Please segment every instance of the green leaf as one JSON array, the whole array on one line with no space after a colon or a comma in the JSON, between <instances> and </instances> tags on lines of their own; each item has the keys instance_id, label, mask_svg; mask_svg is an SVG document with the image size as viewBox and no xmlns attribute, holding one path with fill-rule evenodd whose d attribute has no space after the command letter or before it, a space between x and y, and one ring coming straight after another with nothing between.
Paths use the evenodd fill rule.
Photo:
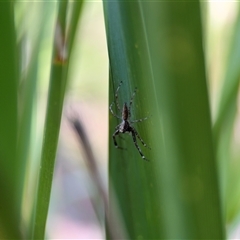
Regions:
<instances>
[{"instance_id":1,"label":"green leaf","mask_svg":"<svg viewBox=\"0 0 240 240\"><path fill-rule=\"evenodd\" d=\"M29 196L24 196L24 188L26 189L29 185L30 174L29 171L32 159L39 160L39 152L33 151L33 147L36 137L33 130L36 118L34 118L37 105L37 98L36 89L37 91L38 78L40 62L40 55L41 49L45 35L44 33L49 25L49 18L53 8L47 3L38 3L36 8L36 4L32 11L34 14L33 22L40 27L36 35L33 34L34 28L27 28L23 23L23 26L18 26L18 30L21 29L24 31L24 35L20 39L19 47L20 51L19 55L24 55L28 53L22 51L26 50L26 42L29 42L32 47L29 56L30 59L27 65L25 62L27 58L22 57L23 62L21 62L22 66L22 77L19 86L19 97L18 95L19 103L19 109L18 113L19 117L19 132L17 148L17 154L19 165L20 174L18 179L19 191L19 205L22 207L19 216L24 212L24 203L27 203L28 212L31 212L32 200L34 199L29 199ZM26 224L27 232L29 229L31 224ZM45 21L43 21L43 11ZM29 18L29 16L24 16L24 18ZM27 5L24 10L28 9ZM29 217L25 214L25 218ZM31 153L34 156L31 158Z\"/></svg>"},{"instance_id":2,"label":"green leaf","mask_svg":"<svg viewBox=\"0 0 240 240\"><path fill-rule=\"evenodd\" d=\"M70 21L71 26L69 27L71 30L69 40L66 45L66 20L69 1L60 2L56 26L56 32L52 63L47 108L42 153L40 167L38 191L37 195L33 229L32 239L44 239L45 233L45 228L47 217L50 198L51 188L56 154L59 132L61 120L63 104L67 82L69 62L69 59L71 55L72 46L76 30L77 23L79 19L82 2L82 0L73 5L76 7Z\"/></svg>"},{"instance_id":3,"label":"green leaf","mask_svg":"<svg viewBox=\"0 0 240 240\"><path fill-rule=\"evenodd\" d=\"M21 239L19 224L19 209L17 193L18 193L18 177L20 173L19 164L20 164L17 160L16 148L17 146L17 96L18 78L17 80L18 73L17 68L18 64L17 57L16 39L14 23L13 7L11 1L5 1L0 3L0 21L1 19L0 30L1 37L0 40L0 79L1 77L0 86L0 165L0 190L1 194L0 201L0 239Z\"/></svg>"},{"instance_id":4,"label":"green leaf","mask_svg":"<svg viewBox=\"0 0 240 240\"><path fill-rule=\"evenodd\" d=\"M122 135L125 140L117 139L120 146L127 147L127 151L115 149L112 141L110 141L109 163L110 187L110 214L113 219L115 210L113 204L115 191L129 239L224 239L224 230L221 213L217 174L211 127L209 103L206 82L204 57L202 43L202 32L199 2L176 1L172 2L113 1L104 1L104 10L110 62L110 102L114 101L114 95L119 82L124 81L119 91L119 100L122 106L124 102L128 104L135 87L139 89L134 100L132 108L132 119L136 119L151 115L149 119L144 122L134 125L142 138L150 146L151 150L146 149L138 142L142 150L150 162L143 161L130 136ZM110 115L110 140L119 121Z\"/></svg>"},{"instance_id":5,"label":"green leaf","mask_svg":"<svg viewBox=\"0 0 240 240\"><path fill-rule=\"evenodd\" d=\"M231 223L239 214L240 207L239 202L240 190L240 186L238 183L239 173L239 161L234 159L239 158L239 153L235 157L231 151L234 145L233 135L234 125L237 114L238 94L239 88L240 70L239 66L240 56L240 13L238 8L238 15L233 30L233 34L229 46L229 55L226 64L226 70L223 81L219 101L218 111L215 123L213 128L216 147L216 152L219 165L219 174L221 177L221 192L223 201L223 207L226 211L225 213L227 223Z\"/></svg>"}]
</instances>

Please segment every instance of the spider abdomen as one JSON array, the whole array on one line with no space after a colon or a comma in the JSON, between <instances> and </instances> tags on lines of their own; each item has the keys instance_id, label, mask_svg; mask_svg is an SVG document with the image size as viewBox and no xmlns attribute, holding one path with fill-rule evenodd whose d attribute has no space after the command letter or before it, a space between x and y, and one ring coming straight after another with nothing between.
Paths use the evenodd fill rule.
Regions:
<instances>
[{"instance_id":1,"label":"spider abdomen","mask_svg":"<svg viewBox=\"0 0 240 240\"><path fill-rule=\"evenodd\" d=\"M127 105L127 103L124 103L122 113L122 118L123 120L127 120L129 116L129 111Z\"/></svg>"},{"instance_id":2,"label":"spider abdomen","mask_svg":"<svg viewBox=\"0 0 240 240\"><path fill-rule=\"evenodd\" d=\"M129 130L129 127L130 125L128 121L123 120L119 127L119 132L124 133Z\"/></svg>"}]
</instances>

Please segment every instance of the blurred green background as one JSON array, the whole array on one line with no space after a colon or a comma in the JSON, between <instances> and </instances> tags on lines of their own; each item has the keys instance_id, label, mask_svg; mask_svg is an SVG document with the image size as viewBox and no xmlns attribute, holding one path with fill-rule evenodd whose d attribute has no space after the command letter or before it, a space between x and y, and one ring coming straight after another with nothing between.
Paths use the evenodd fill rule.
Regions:
<instances>
[{"instance_id":1,"label":"blurred green background","mask_svg":"<svg viewBox=\"0 0 240 240\"><path fill-rule=\"evenodd\" d=\"M112 139L108 140L109 90L109 65L102 2L98 1L85 1L81 9L70 59L60 132L59 136L49 209L46 228L46 239L100 239L105 237L103 202L87 169L83 152L69 123L67 117L72 114L80 118L87 133L100 170L104 185L107 190L108 182L108 144ZM17 154L17 164L13 166L14 158L6 164L1 154L1 182L10 182L7 190L1 185L3 195L12 191L15 195L9 196L15 200L11 201L6 197L1 199L0 238L10 239L12 228L20 227L20 234L17 230L12 236L32 237L34 213L36 206L38 173L41 166L41 154L44 135L44 124L47 106L47 101L52 68L52 58L55 23L59 10L55 2L24 2L18 1L5 7L9 10L9 14L4 21L12 16L10 11L14 11L14 20L16 28L16 49L15 53L18 58L15 85L6 87L4 71L2 71L1 106L4 106L10 97L9 105L14 111L8 115L12 119L17 114L17 120L6 128L18 136L10 136L18 143ZM216 145L216 150L223 216L229 239L240 237L240 168L239 153L240 136L237 92L239 79L238 65L240 58L238 35L240 34L239 3L226 1L210 1L201 4L202 12L204 45L206 70L211 107L212 122ZM222 83L227 78L235 79L235 86L231 93L231 86L224 84L225 93L221 93ZM1 107L1 126L9 123L7 113L9 109ZM75 2L68 2L68 13L66 30L70 28L69 20L75 7ZM8 133L2 131L0 142L4 142ZM10 27L5 24L2 28L2 34L9 31ZM3 208L11 208L13 218L7 217L10 213ZM12 88L12 93L4 94L8 88ZM6 43L2 40L1 45L4 50ZM233 99L228 101L228 91ZM18 133L13 131L18 125ZM2 50L3 56L1 62L6 58ZM15 148L13 144L8 152ZM19 186L11 189L11 186ZM138 94L144 95L142 91ZM222 107L218 107L219 102ZM6 16L2 15L0 19Z\"/></svg>"}]
</instances>

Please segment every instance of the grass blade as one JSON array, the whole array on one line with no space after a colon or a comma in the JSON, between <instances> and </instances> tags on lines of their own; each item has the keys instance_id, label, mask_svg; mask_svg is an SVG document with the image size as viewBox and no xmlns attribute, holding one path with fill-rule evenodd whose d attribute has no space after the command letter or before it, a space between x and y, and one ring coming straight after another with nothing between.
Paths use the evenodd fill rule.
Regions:
<instances>
[{"instance_id":1,"label":"grass blade","mask_svg":"<svg viewBox=\"0 0 240 240\"><path fill-rule=\"evenodd\" d=\"M19 209L17 193L18 193L18 177L20 173L19 166L20 162L16 161L17 157L16 151L17 143L17 88L18 80L17 78L18 74L17 67L16 36L14 22L13 6L10 1L6 1L0 3L0 20L1 18L0 31L1 36L0 43L0 75L1 79L0 84L0 160L0 174L1 178L0 183L0 190L1 194L0 203L0 239L21 239L19 228L19 216L16 214L19 213Z\"/></svg>"},{"instance_id":2,"label":"grass blade","mask_svg":"<svg viewBox=\"0 0 240 240\"><path fill-rule=\"evenodd\" d=\"M236 119L237 113L238 96L239 86L240 70L238 65L240 53L240 13L238 8L238 14L233 31L233 35L229 47L229 54L226 65L226 70L220 95L217 117L213 129L216 148L216 152L219 165L219 174L221 177L221 193L223 201L223 209L227 209L225 213L227 223L231 223L239 213L239 201L240 187L237 183L239 174L239 165L238 161L233 161L239 156L234 156L232 150L233 136L234 124Z\"/></svg>"},{"instance_id":3,"label":"grass blade","mask_svg":"<svg viewBox=\"0 0 240 240\"><path fill-rule=\"evenodd\" d=\"M61 120L62 110L67 81L67 76L69 64L69 60L71 52L68 52L69 45L67 46L65 32L66 34L66 21L68 2L60 2L60 3L56 27L55 46L54 44L53 63L51 69L51 74L46 116L45 125L45 131L43 143L41 162L39 181L38 192L37 198L33 232L33 239L44 239L47 216L50 198L51 189L54 167L56 153ZM76 23L78 19L76 17L71 22L74 26L71 27L71 44L73 43L73 39L76 31ZM81 11L81 4L78 5L77 11ZM79 17L79 13L74 12Z\"/></svg>"},{"instance_id":4,"label":"grass blade","mask_svg":"<svg viewBox=\"0 0 240 240\"><path fill-rule=\"evenodd\" d=\"M152 151L144 150L151 163L142 160L130 137L124 136L125 141L119 140L123 147L127 147L127 151L120 151L114 148L114 144L110 140L109 164L110 184L114 186L116 192L126 228L130 239L224 239L224 230L222 222L217 174L212 137L209 104L206 82L204 58L202 44L202 33L199 2L144 2L140 1L128 2L114 2L104 1L104 7L111 73L110 90L110 102L114 100L114 94L119 82L124 81L119 95L120 103L129 102L134 87L138 87L139 91L134 100L132 118L139 118L152 114L152 118L136 126L144 141L151 146ZM110 134L118 123L114 117L110 116ZM112 193L110 188L110 210L111 206Z\"/></svg>"}]
</instances>

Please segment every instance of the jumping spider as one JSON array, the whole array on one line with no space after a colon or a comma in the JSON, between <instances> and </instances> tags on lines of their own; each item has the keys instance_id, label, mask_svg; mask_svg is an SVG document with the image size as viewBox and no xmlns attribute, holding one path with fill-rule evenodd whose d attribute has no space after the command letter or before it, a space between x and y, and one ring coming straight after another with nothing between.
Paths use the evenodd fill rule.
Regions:
<instances>
[{"instance_id":1,"label":"jumping spider","mask_svg":"<svg viewBox=\"0 0 240 240\"><path fill-rule=\"evenodd\" d=\"M127 132L131 134L135 145L142 158L147 161L149 161L143 154L140 148L137 143L136 137L140 140L144 147L151 149L147 146L139 135L135 128L131 125L132 123L141 122L147 119L147 117L140 119L132 121L128 119L131 117L131 108L134 96L135 96L137 89L136 87L135 89L130 100L129 107L126 102L124 104L122 110L120 109L118 99L118 92L122 84L122 80L117 88L115 95L117 109L122 113L122 117L120 117L115 114L112 109L114 102L112 102L110 106L110 110L113 116L119 119L121 119L122 122L118 125L116 126L115 130L116 130L112 136L115 147L121 149L125 149L117 145L116 138L116 136L120 134L121 133L123 134Z\"/></svg>"}]
</instances>

